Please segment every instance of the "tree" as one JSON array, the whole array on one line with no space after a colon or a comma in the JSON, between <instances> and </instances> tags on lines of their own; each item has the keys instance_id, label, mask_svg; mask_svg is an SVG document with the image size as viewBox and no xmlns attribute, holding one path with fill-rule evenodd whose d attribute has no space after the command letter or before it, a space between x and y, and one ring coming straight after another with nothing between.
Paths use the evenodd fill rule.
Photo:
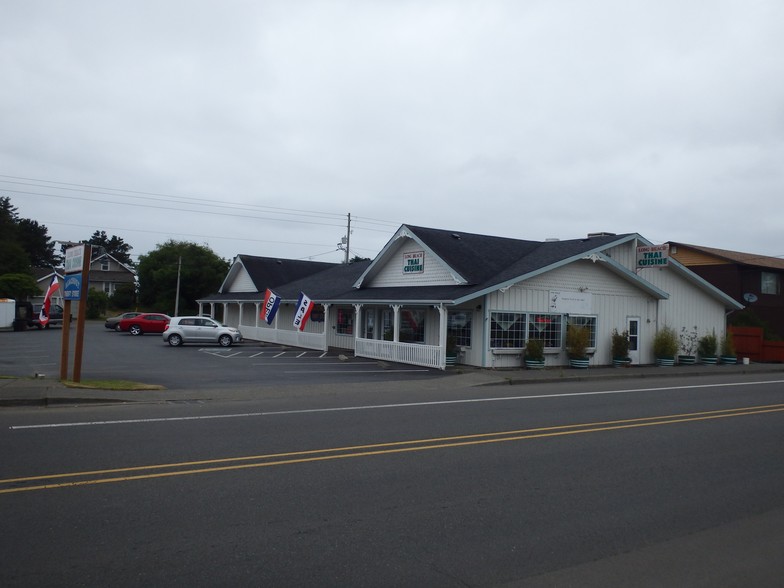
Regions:
<instances>
[{"instance_id":1,"label":"tree","mask_svg":"<svg viewBox=\"0 0 784 588\"><path fill-rule=\"evenodd\" d=\"M7 273L0 276L0 297L8 298L12 298L18 301L26 299L31 296L40 295L40 290L33 276L27 273Z\"/></svg>"},{"instance_id":2,"label":"tree","mask_svg":"<svg viewBox=\"0 0 784 588\"><path fill-rule=\"evenodd\" d=\"M54 244L48 234L47 228L36 221L19 217L16 207L12 205L9 197L0 197L0 274L11 273L29 272L32 267L58 266L63 259L55 253Z\"/></svg>"},{"instance_id":3,"label":"tree","mask_svg":"<svg viewBox=\"0 0 784 588\"><path fill-rule=\"evenodd\" d=\"M135 284L127 283L129 284L124 284L118 285L110 299L110 306L115 309L120 310L126 310L134 308L136 305L136 291Z\"/></svg>"},{"instance_id":4,"label":"tree","mask_svg":"<svg viewBox=\"0 0 784 588\"><path fill-rule=\"evenodd\" d=\"M92 245L94 252L98 251L102 253L107 253L117 260L126 265L133 267L133 263L130 254L132 247L125 243L123 239L114 235L108 237L105 231L100 231L96 230L88 241L85 241L85 243Z\"/></svg>"},{"instance_id":5,"label":"tree","mask_svg":"<svg viewBox=\"0 0 784 588\"><path fill-rule=\"evenodd\" d=\"M58 267L62 262L62 257L55 254L55 248L54 243L48 235L48 228L44 225L40 225L37 221L28 219L19 219L17 225L17 239L29 256L33 267Z\"/></svg>"},{"instance_id":6,"label":"tree","mask_svg":"<svg viewBox=\"0 0 784 588\"><path fill-rule=\"evenodd\" d=\"M91 288L88 290L87 303L87 308L86 319L97 319L105 315L107 309L109 304L109 297L105 292Z\"/></svg>"},{"instance_id":7,"label":"tree","mask_svg":"<svg viewBox=\"0 0 784 588\"><path fill-rule=\"evenodd\" d=\"M178 272L180 276L180 288L179 309L180 314L191 314L197 311L197 299L216 292L222 283L230 266L230 262L219 257L208 246L187 242L169 240L146 255L141 256L138 263L139 301L142 307L174 315Z\"/></svg>"}]
</instances>

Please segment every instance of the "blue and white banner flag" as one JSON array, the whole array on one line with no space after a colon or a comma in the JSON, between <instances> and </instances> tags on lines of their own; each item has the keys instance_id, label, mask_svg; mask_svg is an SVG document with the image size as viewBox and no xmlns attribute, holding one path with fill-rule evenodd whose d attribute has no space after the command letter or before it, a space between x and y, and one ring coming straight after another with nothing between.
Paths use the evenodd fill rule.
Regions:
<instances>
[{"instance_id":1,"label":"blue and white banner flag","mask_svg":"<svg viewBox=\"0 0 784 588\"><path fill-rule=\"evenodd\" d=\"M314 305L311 299L302 292L301 292L298 299L297 306L294 318L293 325L296 328L300 331L303 331L312 311Z\"/></svg>"},{"instance_id":2,"label":"blue and white banner flag","mask_svg":"<svg viewBox=\"0 0 784 588\"><path fill-rule=\"evenodd\" d=\"M266 321L269 326L272 323L277 312L281 301L280 296L269 289L267 289L265 294L263 306L261 313L261 318Z\"/></svg>"}]
</instances>

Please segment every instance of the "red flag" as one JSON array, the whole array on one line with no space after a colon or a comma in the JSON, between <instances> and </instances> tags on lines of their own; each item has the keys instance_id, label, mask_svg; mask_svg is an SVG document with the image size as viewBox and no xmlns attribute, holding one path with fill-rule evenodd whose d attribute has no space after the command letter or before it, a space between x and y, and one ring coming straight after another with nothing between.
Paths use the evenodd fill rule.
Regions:
<instances>
[{"instance_id":1,"label":"red flag","mask_svg":"<svg viewBox=\"0 0 784 588\"><path fill-rule=\"evenodd\" d=\"M58 289L59 287L59 282L56 274L55 274L49 287L45 295L45 298L39 314L39 321L42 326L46 326L49 321L49 312L51 304L51 298Z\"/></svg>"}]
</instances>

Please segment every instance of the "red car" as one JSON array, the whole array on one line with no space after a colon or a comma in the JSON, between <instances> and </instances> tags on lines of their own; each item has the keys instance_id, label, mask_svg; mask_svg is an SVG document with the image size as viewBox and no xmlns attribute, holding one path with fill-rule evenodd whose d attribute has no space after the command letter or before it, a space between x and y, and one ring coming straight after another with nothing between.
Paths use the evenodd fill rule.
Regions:
<instances>
[{"instance_id":1,"label":"red car","mask_svg":"<svg viewBox=\"0 0 784 588\"><path fill-rule=\"evenodd\" d=\"M172 318L164 313L142 313L135 317L122 319L119 323L119 331L129 332L132 335L142 335L145 333L162 333Z\"/></svg>"}]
</instances>

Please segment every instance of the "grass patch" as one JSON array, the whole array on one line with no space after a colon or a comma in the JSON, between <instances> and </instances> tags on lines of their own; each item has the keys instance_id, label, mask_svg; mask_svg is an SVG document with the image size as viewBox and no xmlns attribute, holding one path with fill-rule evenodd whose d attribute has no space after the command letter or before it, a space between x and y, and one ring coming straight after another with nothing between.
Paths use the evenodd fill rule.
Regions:
<instances>
[{"instance_id":1,"label":"grass patch","mask_svg":"<svg viewBox=\"0 0 784 588\"><path fill-rule=\"evenodd\" d=\"M152 384L147 384L124 380L83 380L82 382L62 381L62 384L69 388L84 389L115 390L113 391L138 391L165 390L164 386Z\"/></svg>"}]
</instances>

